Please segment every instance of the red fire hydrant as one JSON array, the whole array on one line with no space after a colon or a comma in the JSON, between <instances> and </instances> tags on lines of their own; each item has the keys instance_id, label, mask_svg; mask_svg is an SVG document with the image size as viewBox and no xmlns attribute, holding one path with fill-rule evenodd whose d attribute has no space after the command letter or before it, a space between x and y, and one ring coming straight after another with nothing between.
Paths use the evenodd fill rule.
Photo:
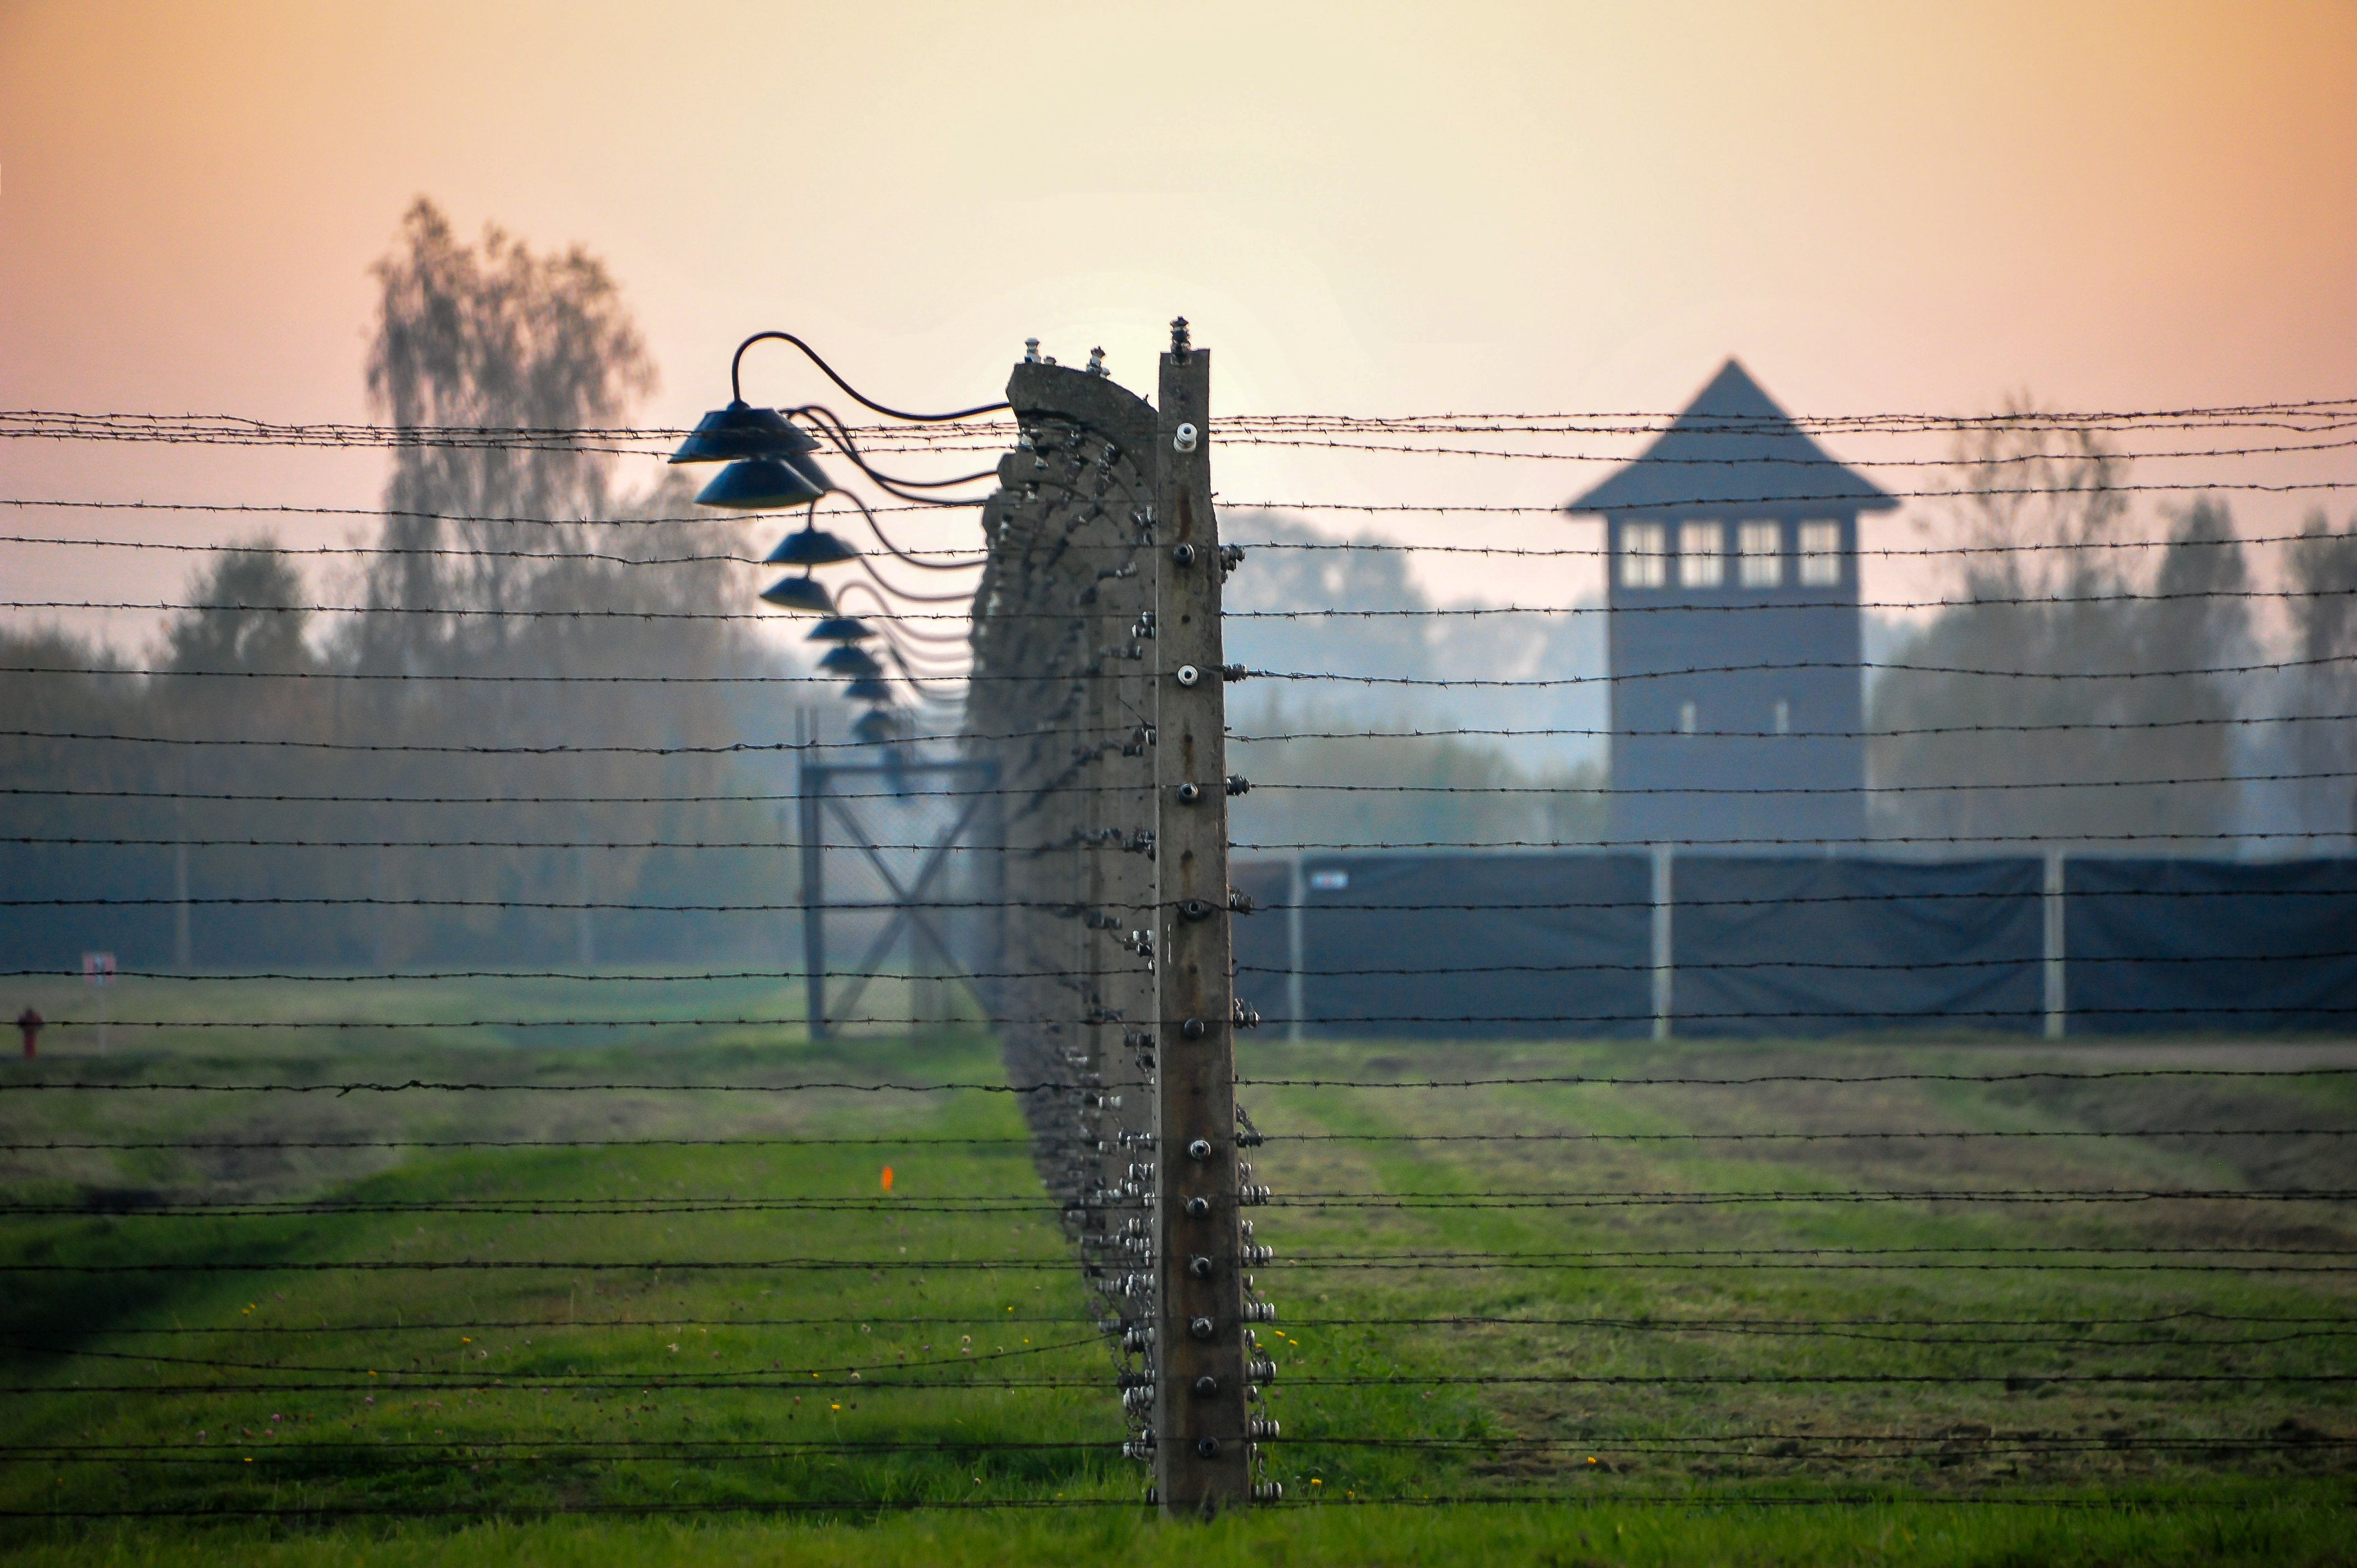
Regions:
<instances>
[{"instance_id":1,"label":"red fire hydrant","mask_svg":"<svg viewBox=\"0 0 2357 1568\"><path fill-rule=\"evenodd\" d=\"M46 1021L35 1008L28 1005L20 1013L16 1021L23 1035L23 1056L28 1059L34 1058L37 1053L38 1034Z\"/></svg>"}]
</instances>

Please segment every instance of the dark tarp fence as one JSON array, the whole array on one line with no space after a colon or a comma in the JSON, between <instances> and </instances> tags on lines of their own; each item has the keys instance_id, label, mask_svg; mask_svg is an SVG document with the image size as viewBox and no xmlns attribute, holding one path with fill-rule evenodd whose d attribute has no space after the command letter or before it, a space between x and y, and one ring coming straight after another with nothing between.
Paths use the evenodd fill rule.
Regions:
<instances>
[{"instance_id":1,"label":"dark tarp fence","mask_svg":"<svg viewBox=\"0 0 2357 1568\"><path fill-rule=\"evenodd\" d=\"M2191 1029L2346 1030L2357 1014L2357 860L2330 859L2245 864L2164 859L2088 859L2065 862L2064 942L2067 1002L2073 1031L2125 1032Z\"/></svg>"},{"instance_id":2,"label":"dark tarp fence","mask_svg":"<svg viewBox=\"0 0 2357 1568\"><path fill-rule=\"evenodd\" d=\"M1281 1033L1289 1015L1286 978L1292 967L1289 905L1293 865L1289 860L1231 860L1231 886L1253 898L1259 912L1232 921L1237 996L1263 1015L1269 1031Z\"/></svg>"},{"instance_id":3,"label":"dark tarp fence","mask_svg":"<svg viewBox=\"0 0 2357 1568\"><path fill-rule=\"evenodd\" d=\"M1338 855L1304 857L1303 992L1305 1022L1354 1034L1544 1037L1641 1035L1651 1030L1651 865L1643 855L1533 854L1484 855ZM1282 976L1254 985L1281 993Z\"/></svg>"},{"instance_id":4,"label":"dark tarp fence","mask_svg":"<svg viewBox=\"0 0 2357 1568\"><path fill-rule=\"evenodd\" d=\"M2034 1033L2044 1022L2046 959L2062 961L2067 1032L2074 1036L2137 1031L2347 1030L2357 1007L2357 860L2247 863L2088 857L2064 860L2062 945L2046 952L2045 862L2029 857L1927 861L1683 854L1671 860L1671 1026L1678 1036L1813 1036L1923 1026ZM1642 854L1575 853L1509 854L1330 854L1302 857L1298 955L1305 1029L1329 1034L1482 1037L1630 1036L1652 1028L1652 861ZM1233 875L1263 911L1236 924L1239 989L1280 1027L1293 964L1289 861L1239 861Z\"/></svg>"},{"instance_id":5,"label":"dark tarp fence","mask_svg":"<svg viewBox=\"0 0 2357 1568\"><path fill-rule=\"evenodd\" d=\"M1917 863L1824 857L1743 857L1692 855L1673 862L1674 1013L1675 1032L1687 1035L1814 1035L1928 1024L2022 1031L2043 1026L2043 862L2019 858Z\"/></svg>"}]
</instances>

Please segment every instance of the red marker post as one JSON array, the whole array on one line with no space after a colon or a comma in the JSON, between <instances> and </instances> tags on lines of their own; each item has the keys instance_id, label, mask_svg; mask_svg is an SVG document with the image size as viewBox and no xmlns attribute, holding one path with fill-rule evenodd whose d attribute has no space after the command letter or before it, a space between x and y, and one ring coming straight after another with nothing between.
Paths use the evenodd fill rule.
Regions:
<instances>
[{"instance_id":1,"label":"red marker post","mask_svg":"<svg viewBox=\"0 0 2357 1568\"><path fill-rule=\"evenodd\" d=\"M37 1054L38 1035L46 1021L33 1006L28 1005L16 1016L16 1023L23 1036L23 1055L26 1059L33 1059Z\"/></svg>"}]
</instances>

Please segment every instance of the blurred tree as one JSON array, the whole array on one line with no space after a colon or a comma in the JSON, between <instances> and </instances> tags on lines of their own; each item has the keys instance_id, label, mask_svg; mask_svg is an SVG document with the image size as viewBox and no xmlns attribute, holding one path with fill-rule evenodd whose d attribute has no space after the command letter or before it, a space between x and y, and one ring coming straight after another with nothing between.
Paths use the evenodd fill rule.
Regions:
<instances>
[{"instance_id":1,"label":"blurred tree","mask_svg":"<svg viewBox=\"0 0 2357 1568\"><path fill-rule=\"evenodd\" d=\"M2332 532L2323 512L2312 513L2291 552L2291 585L2298 595L2290 601L2295 658L2302 661L2292 712L2318 715L2357 713L2357 515L2339 532ZM2289 725L2291 769L2301 774L2328 775L2298 780L2302 819L2313 832L2357 834L2357 725L2337 721Z\"/></svg>"},{"instance_id":2,"label":"blurred tree","mask_svg":"<svg viewBox=\"0 0 2357 1568\"><path fill-rule=\"evenodd\" d=\"M294 679L321 663L307 639L313 618L304 576L273 539L264 536L217 551L188 580L187 605L167 621L158 667L171 672L133 697L148 715L139 728L175 738L179 744L143 750L145 779L168 796L168 835L179 840L170 875L175 897L244 897L255 901L232 919L238 940L249 950L298 952L317 940L322 924L316 913L274 903L275 897L333 895L339 890L332 869L318 860L211 845L204 841L300 834L299 822L321 822L316 806L225 800L217 797L308 792L304 785L333 775L334 764L306 749L280 751L271 741L306 748L331 738L330 711L319 703L309 681ZM219 920L206 922L205 941L198 942L192 908L177 903L173 961L178 966L225 956ZM253 746L220 745L226 740L262 742Z\"/></svg>"},{"instance_id":3,"label":"blurred tree","mask_svg":"<svg viewBox=\"0 0 2357 1568\"><path fill-rule=\"evenodd\" d=\"M2225 506L2205 497L2176 515L2169 536L2146 552L2126 547L2125 465L2093 432L2059 430L2019 401L1999 420L1975 432L1956 454L1959 501L1951 515L1958 599L1897 647L1891 669L1877 681L1869 725L1871 782L1912 789L1876 796L1872 817L1878 835L1932 839L2021 836L2130 848L2118 835L2187 835L2146 846L2152 852L2201 853L2201 837L2234 832L2238 797L2233 784L2138 781L2217 779L2233 772L2235 691L2211 669L2242 661L2250 650L2246 565Z\"/></svg>"},{"instance_id":4,"label":"blurred tree","mask_svg":"<svg viewBox=\"0 0 2357 1568\"><path fill-rule=\"evenodd\" d=\"M113 850L96 843L33 843L21 840L162 836L169 833L170 816L151 800L124 798L119 792L150 793L160 748L48 738L59 735L142 733L147 725L141 683L130 676L103 673L123 662L111 649L59 628L0 629L0 713L12 734L0 736L0 779L5 781L10 843L0 843L0 884L22 899L42 897L151 898L168 887L167 858L150 851ZM118 950L145 955L159 954L169 921L148 908L24 905L0 908L0 947L16 966L71 968L83 950Z\"/></svg>"},{"instance_id":5,"label":"blurred tree","mask_svg":"<svg viewBox=\"0 0 2357 1568\"><path fill-rule=\"evenodd\" d=\"M640 494L616 494L610 462L579 430L627 423L654 374L615 284L584 251L544 256L494 230L465 245L430 202L417 202L384 262L368 388L382 417L415 436L394 452L375 553L338 591L376 613L317 617L305 607L319 590L267 539L220 551L196 573L151 661L159 677L65 674L114 664L112 653L60 634L1 635L12 663L47 672L0 678L12 728L138 740L0 738L21 831L86 843L0 846L0 876L12 886L128 900L123 906L0 919L14 950L64 963L86 947L151 963L175 954L174 909L194 893L197 963L384 968L458 957L481 967L774 957L792 940L774 912L795 884L791 854L640 848L648 840L768 844L780 837L772 803L792 794L791 698L806 689L743 682L802 669L739 619L758 582L737 520L696 518L692 487L674 470Z\"/></svg>"},{"instance_id":6,"label":"blurred tree","mask_svg":"<svg viewBox=\"0 0 2357 1568\"><path fill-rule=\"evenodd\" d=\"M420 199L406 214L393 250L374 268L381 293L367 386L382 418L425 438L396 448L379 544L361 584L362 600L382 613L353 618L339 653L358 672L470 677L469 684L410 681L363 686L342 704L339 724L374 741L441 749L370 758L364 793L478 799L485 804L393 806L376 813L387 837L425 841L537 839L618 847L378 852L367 867L380 963L490 943L511 952L588 963L630 952L742 943L706 918L633 916L601 908L640 901L711 902L716 858L619 847L654 837L760 837L767 814L733 815L734 762L715 753L743 738L743 712L717 679L777 666L743 625L719 616L749 602L742 529L734 520L693 520L692 489L670 473L643 495L617 497L608 444L580 433L627 424L656 374L619 288L602 263L581 248L539 253L494 227L465 244L436 205ZM604 683L608 676L671 677L674 684ZM447 913L430 917L418 901L441 900ZM515 797L573 801L527 808Z\"/></svg>"},{"instance_id":7,"label":"blurred tree","mask_svg":"<svg viewBox=\"0 0 2357 1568\"><path fill-rule=\"evenodd\" d=\"M377 331L367 365L368 392L382 418L404 430L501 430L509 439L480 442L437 440L398 448L386 489L382 544L400 552L372 566L367 585L372 603L445 612L511 607L536 564L511 553L525 540L544 549L560 536L508 520L597 519L608 512L611 456L584 449L576 431L620 423L657 381L653 365L605 265L579 247L544 256L490 226L476 246L459 242L439 208L421 197L405 215L395 249L373 268L380 288ZM396 617L368 630L397 639L413 656L423 639L456 636L456 625ZM496 641L508 628L495 620L468 629ZM453 545L466 553L456 559L428 553Z\"/></svg>"},{"instance_id":8,"label":"blurred tree","mask_svg":"<svg viewBox=\"0 0 2357 1568\"><path fill-rule=\"evenodd\" d=\"M1281 680L1243 688L1231 711L1232 761L1256 783L1359 785L1363 793L1273 790L1243 796L1231 809L1239 844L1589 843L1602 837L1604 772L1599 762L1565 759L1560 746L1526 746L1519 755L1492 738L1417 733L1458 728L1534 728L1595 719L1565 710L1554 693L1489 687L1404 686L1353 679L1405 677L1428 682L1453 677L1555 674L1566 661L1571 622L1525 616L1435 620L1416 614L1355 617L1237 619L1226 636L1227 656L1252 668L1336 677L1305 688ZM1278 513L1239 510L1222 515L1223 535L1276 546L1254 549L1226 590L1225 608L1235 611L1429 611L1432 600L1409 571L1409 555L1378 536L1347 541Z\"/></svg>"},{"instance_id":9,"label":"blurred tree","mask_svg":"<svg viewBox=\"0 0 2357 1568\"><path fill-rule=\"evenodd\" d=\"M274 541L266 537L219 553L190 580L190 604L172 618L166 633L166 666L174 671L296 671L314 661L305 640L309 622L303 578Z\"/></svg>"}]
</instances>

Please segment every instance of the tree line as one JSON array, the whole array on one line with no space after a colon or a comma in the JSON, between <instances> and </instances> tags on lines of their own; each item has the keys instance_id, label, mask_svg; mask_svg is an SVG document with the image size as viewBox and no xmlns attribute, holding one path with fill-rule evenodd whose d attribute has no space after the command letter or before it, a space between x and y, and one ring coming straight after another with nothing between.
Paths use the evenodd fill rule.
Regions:
<instances>
[{"instance_id":1,"label":"tree line","mask_svg":"<svg viewBox=\"0 0 2357 1568\"><path fill-rule=\"evenodd\" d=\"M639 494L616 494L609 459L571 452L407 447L396 451L372 555L339 587L362 613L321 618L296 563L265 537L221 551L194 577L142 677L114 650L54 630L6 634L0 677L6 729L139 738L0 740L15 838L82 842L5 844L5 884L24 896L114 903L0 910L16 963L70 964L82 950L120 950L126 964L319 964L382 969L597 963L780 950L780 918L585 907L785 903L795 884L791 851L647 850L646 841L780 843L778 801L793 789L790 754L704 750L783 738L810 688L717 680L802 672L736 620L629 618L749 607L755 578L726 560L747 544L734 522L700 520L676 475ZM379 414L393 424L572 427L624 423L655 373L608 273L583 251L543 255L495 231L463 243L430 203L419 202L383 263L368 386Z\"/></svg>"},{"instance_id":2,"label":"tree line","mask_svg":"<svg viewBox=\"0 0 2357 1568\"><path fill-rule=\"evenodd\" d=\"M13 828L0 842L0 881L24 902L0 909L0 938L16 966L68 966L94 948L135 965L583 966L791 954L797 867L790 841L796 709L838 714L832 691L798 683L809 666L715 612L749 607L757 583L736 523L699 518L678 476L623 494L608 456L570 451L422 446L395 451L371 553L332 589L360 612L321 616L296 561L263 536L211 556L140 667L120 650L52 628L0 632L0 761ZM1871 782L1909 787L2067 781L2098 788L1903 789L1875 796L1874 833L1919 840L2006 835L2122 848L2121 834L2201 854L2262 829L2357 834L2357 519L2336 532L2319 513L2283 554L2283 602L2233 597L2257 580L2223 502L2199 498L2170 515L2165 538L2134 549L2121 461L2097 437L2029 420L1986 428L1955 453L1953 604L1903 634L1871 689ZM1238 844L1595 843L1603 834L1601 747L1414 731L1603 727L1601 686L1415 688L1341 680L1234 688L1235 768L1259 783L1359 784L1354 792L1261 790L1236 802ZM421 200L382 263L367 386L380 417L395 425L573 428L627 424L656 373L611 275L586 251L541 253L493 229L468 243ZM1600 616L1236 621L1229 657L1260 669L1426 678L1592 675L1604 666ZM1261 550L1230 585L1236 609L1434 607L1397 551ZM1308 546L1339 542L1293 518L1231 513L1228 536Z\"/></svg>"},{"instance_id":3,"label":"tree line","mask_svg":"<svg viewBox=\"0 0 2357 1568\"><path fill-rule=\"evenodd\" d=\"M2347 714L2357 711L2357 519L2337 532L2319 510L2282 551L2280 575L2262 583L2223 500L2201 495L2164 514L2165 533L2141 548L2124 489L2126 464L2097 435L2029 420L1983 427L1953 456L1958 503L1932 527L1957 555L1944 594L1955 602L1899 640L1872 690L1870 781L1901 789L1874 798L1870 829L1878 835L1928 839L2014 835L2111 853L2231 853L2244 839L2276 853L2345 853L2357 828L2357 753ZM2290 590L2281 600L2244 596L2261 586ZM2336 835L2319 839L2250 837L2266 832Z\"/></svg>"}]
</instances>

